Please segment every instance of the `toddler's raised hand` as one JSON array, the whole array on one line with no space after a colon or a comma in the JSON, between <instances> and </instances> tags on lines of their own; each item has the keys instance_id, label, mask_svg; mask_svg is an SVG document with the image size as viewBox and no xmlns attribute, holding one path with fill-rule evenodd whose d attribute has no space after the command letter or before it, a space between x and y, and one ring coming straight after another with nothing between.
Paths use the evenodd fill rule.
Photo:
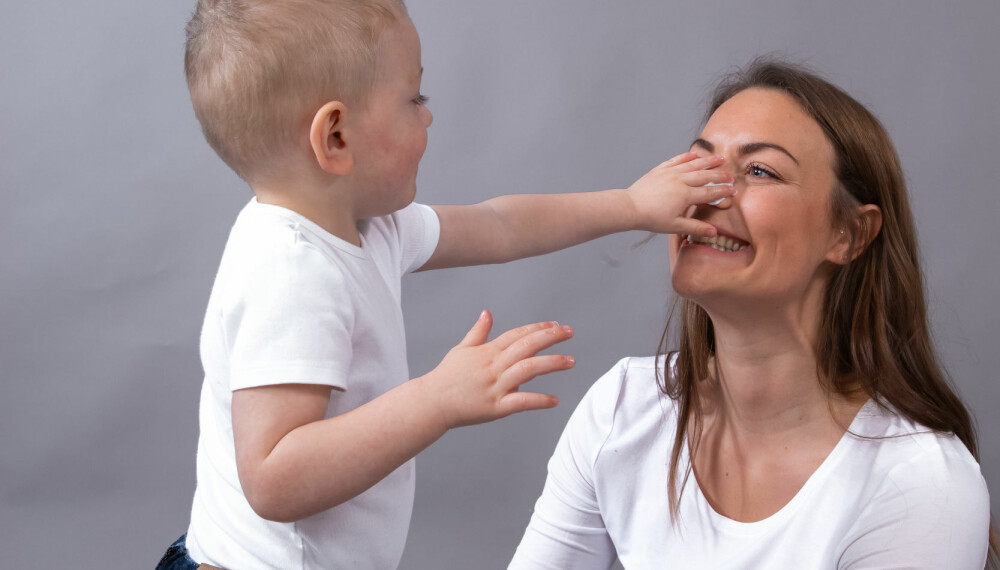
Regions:
<instances>
[{"instance_id":1,"label":"toddler's raised hand","mask_svg":"<svg viewBox=\"0 0 1000 570\"><path fill-rule=\"evenodd\" d=\"M572 357L561 355L536 355L541 351L573 336L572 328L552 322L535 323L507 331L492 341L486 342L493 322L489 311L484 311L463 340L449 352L436 368L420 379L429 391L428 396L448 428L487 422L521 411L554 407L558 401L554 396L518 391L519 386L539 375L570 368L575 364Z\"/></svg>"},{"instance_id":2,"label":"toddler's raised hand","mask_svg":"<svg viewBox=\"0 0 1000 570\"><path fill-rule=\"evenodd\" d=\"M733 176L725 170L712 170L724 161L718 156L700 157L695 152L687 152L672 158L655 167L632 185L626 192L631 199L637 216L637 229L659 233L674 233L710 237L716 234L715 228L708 223L688 217L692 206L708 203L734 195ZM727 185L705 187L710 183Z\"/></svg>"}]
</instances>

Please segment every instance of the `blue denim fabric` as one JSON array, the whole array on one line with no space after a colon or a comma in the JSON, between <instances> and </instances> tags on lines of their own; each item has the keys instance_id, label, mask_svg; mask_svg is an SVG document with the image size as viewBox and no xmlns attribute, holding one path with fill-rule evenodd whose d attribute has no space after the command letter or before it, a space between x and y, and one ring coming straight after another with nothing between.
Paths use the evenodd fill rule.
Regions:
<instances>
[{"instance_id":1,"label":"blue denim fabric","mask_svg":"<svg viewBox=\"0 0 1000 570\"><path fill-rule=\"evenodd\" d=\"M186 533L179 537L167 550L154 570L196 570L199 565L189 555L185 545Z\"/></svg>"}]
</instances>

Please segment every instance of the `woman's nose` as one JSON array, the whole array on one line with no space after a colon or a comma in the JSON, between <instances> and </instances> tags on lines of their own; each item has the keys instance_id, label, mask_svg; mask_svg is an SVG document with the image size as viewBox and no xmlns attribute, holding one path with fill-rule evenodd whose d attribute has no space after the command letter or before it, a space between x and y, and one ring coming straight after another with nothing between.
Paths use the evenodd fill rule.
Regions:
<instances>
[{"instance_id":1,"label":"woman's nose","mask_svg":"<svg viewBox=\"0 0 1000 570\"><path fill-rule=\"evenodd\" d=\"M715 207L719 209L727 209L733 205L733 201L738 192L738 191L733 182L729 183L709 183L704 186L709 187L715 187L720 186L733 187L735 191L733 195L720 198L707 203L707 205Z\"/></svg>"}]
</instances>

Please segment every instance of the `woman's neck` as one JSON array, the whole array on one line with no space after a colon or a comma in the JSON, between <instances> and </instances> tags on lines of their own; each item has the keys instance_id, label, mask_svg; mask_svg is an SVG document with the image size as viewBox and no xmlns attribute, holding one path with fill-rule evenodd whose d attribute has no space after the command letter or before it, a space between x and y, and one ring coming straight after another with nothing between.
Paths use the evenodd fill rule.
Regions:
<instances>
[{"instance_id":1,"label":"woman's neck","mask_svg":"<svg viewBox=\"0 0 1000 570\"><path fill-rule=\"evenodd\" d=\"M719 315L712 315L716 350L716 369L719 375L705 395L714 419L719 420L730 430L757 438L766 435L768 439L778 439L791 432L810 431L809 427L825 431L851 418L860 404L849 403L845 409L839 411L846 399L831 392L820 377L814 347L819 318L803 319L801 315L819 313L797 310L754 315L752 319L729 319Z\"/></svg>"},{"instance_id":2,"label":"woman's neck","mask_svg":"<svg viewBox=\"0 0 1000 570\"><path fill-rule=\"evenodd\" d=\"M821 324L823 289L820 279L801 294L777 299L703 299L702 305L712 319L716 357L709 367L709 378L698 388L702 400L700 429L689 432L695 477L715 511L743 522L757 521L772 515L790 501L840 441L864 400L843 396L831 390L816 360L815 344Z\"/></svg>"}]
</instances>

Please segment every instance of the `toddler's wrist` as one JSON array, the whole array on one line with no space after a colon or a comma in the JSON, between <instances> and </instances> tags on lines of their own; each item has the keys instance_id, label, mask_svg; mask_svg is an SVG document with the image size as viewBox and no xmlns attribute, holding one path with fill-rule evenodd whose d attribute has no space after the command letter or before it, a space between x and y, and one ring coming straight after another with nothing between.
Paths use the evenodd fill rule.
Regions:
<instances>
[{"instance_id":1,"label":"toddler's wrist","mask_svg":"<svg viewBox=\"0 0 1000 570\"><path fill-rule=\"evenodd\" d=\"M635 200L635 191L631 188L609 190L617 197L617 202L620 206L619 210L621 213L623 224L621 231L643 230L643 226L642 217L639 206Z\"/></svg>"},{"instance_id":2,"label":"toddler's wrist","mask_svg":"<svg viewBox=\"0 0 1000 570\"><path fill-rule=\"evenodd\" d=\"M433 377L434 370L424 375L413 379L409 381L411 392L409 396L416 411L424 417L434 430L443 434L453 427L454 420L445 398Z\"/></svg>"},{"instance_id":3,"label":"toddler's wrist","mask_svg":"<svg viewBox=\"0 0 1000 570\"><path fill-rule=\"evenodd\" d=\"M642 231L651 231L652 224L648 217L648 213L636 199L638 191L632 188L627 188L621 191L625 201L627 221L627 231L631 231L635 230Z\"/></svg>"}]
</instances>

